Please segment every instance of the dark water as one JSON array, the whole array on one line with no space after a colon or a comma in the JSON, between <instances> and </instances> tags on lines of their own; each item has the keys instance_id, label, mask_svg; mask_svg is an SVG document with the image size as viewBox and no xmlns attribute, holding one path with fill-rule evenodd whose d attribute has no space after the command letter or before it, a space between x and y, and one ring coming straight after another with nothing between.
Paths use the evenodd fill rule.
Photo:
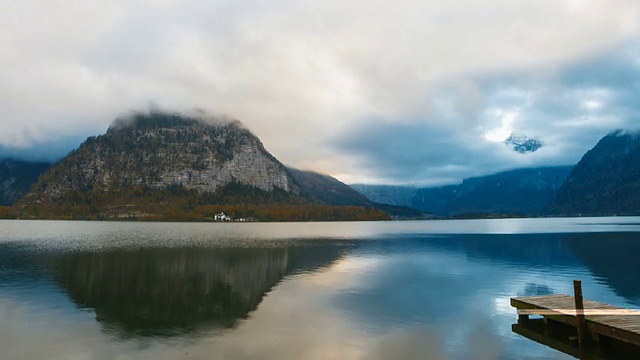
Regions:
<instances>
[{"instance_id":1,"label":"dark water","mask_svg":"<svg viewBox=\"0 0 640 360\"><path fill-rule=\"evenodd\" d=\"M640 306L640 218L593 218L589 219L542 219L361 223L216 224L0 221L0 359L564 359L570 357L510 332L516 316L508 301L513 296L572 292L572 279L582 279L585 298L627 307Z\"/></svg>"}]
</instances>

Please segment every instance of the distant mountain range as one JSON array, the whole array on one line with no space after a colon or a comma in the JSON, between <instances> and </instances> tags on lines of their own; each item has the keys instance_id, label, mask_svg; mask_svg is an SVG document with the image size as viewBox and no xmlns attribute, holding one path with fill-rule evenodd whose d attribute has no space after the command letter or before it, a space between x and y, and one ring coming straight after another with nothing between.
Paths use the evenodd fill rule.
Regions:
<instances>
[{"instance_id":1,"label":"distant mountain range","mask_svg":"<svg viewBox=\"0 0 640 360\"><path fill-rule=\"evenodd\" d=\"M487 176L465 179L461 184L438 187L422 188L380 185L352 185L353 188L374 201L411 207L444 217L483 217L499 215L552 216L595 216L618 215L640 215L640 131L617 130L602 138L595 147L586 153L576 166L567 166L518 169ZM518 137L513 135L505 142L514 146L514 150L523 153L537 150L543 144L525 137Z\"/></svg>"},{"instance_id":2,"label":"distant mountain range","mask_svg":"<svg viewBox=\"0 0 640 360\"><path fill-rule=\"evenodd\" d=\"M353 185L354 189L373 199L380 201L387 200L397 205L408 206L440 216L451 216L493 214L532 215L539 213L553 198L571 170L571 166L520 169L503 172L488 176L465 179L461 184L438 187L422 188L379 186Z\"/></svg>"}]
</instances>

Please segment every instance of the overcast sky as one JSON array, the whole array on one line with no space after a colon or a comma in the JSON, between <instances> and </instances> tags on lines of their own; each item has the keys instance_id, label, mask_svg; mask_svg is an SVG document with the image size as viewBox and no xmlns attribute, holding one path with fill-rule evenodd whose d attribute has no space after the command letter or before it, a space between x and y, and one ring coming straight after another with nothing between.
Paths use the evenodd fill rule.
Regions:
<instances>
[{"instance_id":1,"label":"overcast sky","mask_svg":"<svg viewBox=\"0 0 640 360\"><path fill-rule=\"evenodd\" d=\"M614 129L640 126L640 1L634 0L488 0L477 2L458 0L408 0L391 2L382 0L228 1L195 0L12 0L0 2L0 155L61 157L88 136L102 134L116 117L152 106L175 111L202 110L239 119L261 139L269 151L286 164L331 174L348 183L442 184L520 166L573 164L605 134ZM535 153L519 154L501 143L512 131L542 140L546 145Z\"/></svg>"}]
</instances>

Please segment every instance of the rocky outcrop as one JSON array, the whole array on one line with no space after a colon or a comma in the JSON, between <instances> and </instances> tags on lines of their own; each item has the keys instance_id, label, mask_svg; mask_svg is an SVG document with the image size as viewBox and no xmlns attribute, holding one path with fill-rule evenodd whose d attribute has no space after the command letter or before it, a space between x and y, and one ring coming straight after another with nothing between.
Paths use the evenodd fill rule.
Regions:
<instances>
[{"instance_id":1,"label":"rocky outcrop","mask_svg":"<svg viewBox=\"0 0 640 360\"><path fill-rule=\"evenodd\" d=\"M104 135L89 138L41 178L32 192L25 197L25 203L46 202L72 192L113 192L119 189L142 187L150 189L162 189L174 186L203 193L214 192L221 186L234 182L253 187L268 192L278 189L293 194L300 194L300 188L280 162L267 152L260 140L238 122L165 113L136 114L130 119L116 121Z\"/></svg>"},{"instance_id":2,"label":"rocky outcrop","mask_svg":"<svg viewBox=\"0 0 640 360\"><path fill-rule=\"evenodd\" d=\"M532 138L525 135L519 134L512 132L508 138L504 140L504 144L508 146L518 153L523 154L535 152L545 145L543 142L536 138Z\"/></svg>"}]
</instances>

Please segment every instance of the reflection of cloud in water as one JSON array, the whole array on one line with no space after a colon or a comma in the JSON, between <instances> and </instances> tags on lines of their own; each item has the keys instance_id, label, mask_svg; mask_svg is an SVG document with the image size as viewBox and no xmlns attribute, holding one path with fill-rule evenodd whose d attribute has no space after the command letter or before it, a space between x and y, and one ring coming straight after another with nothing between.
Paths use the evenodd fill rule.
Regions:
<instances>
[{"instance_id":1,"label":"reflection of cloud in water","mask_svg":"<svg viewBox=\"0 0 640 360\"><path fill-rule=\"evenodd\" d=\"M252 269L269 269L259 264L272 264L276 278L281 278L284 258L293 265L284 266L286 274L283 279L245 286L258 294L267 293L247 315L238 317L233 328L205 327L200 336L179 336L161 339L151 338L131 341L105 336L90 313L73 314L73 326L66 324L70 317L48 313L46 318L35 319L26 306L23 311L0 313L0 321L17 325L0 329L0 348L16 358L29 358L46 353L50 358L113 359L361 359L505 359L565 357L511 333L510 326L517 316L508 303L509 296L571 291L571 278L582 278L585 291L591 298L616 304L615 294L586 268L569 250L584 260L597 250L580 236L567 249L564 235L454 235L435 238L403 236L357 242L343 258L344 249L335 249L336 244L302 251L295 256L276 246L243 255L244 260L229 263L232 254L224 254L217 263L225 268L216 272L197 254L187 255L196 274L209 274L210 278L227 279L223 274L246 273L248 281L261 273L267 281L271 272ZM100 279L98 268L111 260L94 255L75 269L92 272L77 290L91 292L90 280ZM187 278L189 272L160 270L148 288L153 289L166 275ZM224 280L239 295L244 286L237 276L235 282ZM147 257L140 256L126 263L142 265L151 263ZM12 309L16 305L0 299L0 309ZM166 265L176 264L173 257L160 262ZM68 271L69 276L83 276L82 272ZM20 339L30 339L30 346L25 348ZM584 262L604 274L595 263ZM39 323L38 328L29 328L28 323ZM218 258L204 251L203 257ZM632 262L630 253L623 265ZM151 258L162 255L155 252Z\"/></svg>"},{"instance_id":2,"label":"reflection of cloud in water","mask_svg":"<svg viewBox=\"0 0 640 360\"><path fill-rule=\"evenodd\" d=\"M49 359L189 359L268 359L307 359L311 360L330 359L360 360L369 359L453 359L461 357L450 354L445 347L444 334L441 328L423 324L401 328L390 327L385 333L371 334L361 323L341 311L327 305L334 295L316 284L339 282L345 268L355 270L351 265L344 264L313 273L301 273L278 285L264 299L258 308L247 321L242 320L236 328L219 333L210 330L210 335L197 338L149 338L144 343L120 341L104 336L98 325L88 313L78 314L73 324L65 323L65 317L54 314L37 320L45 325L32 329L27 324L31 323L35 315L26 308L21 311L0 313L2 323L14 323L19 325L0 328L0 346L4 354L11 354L13 358L37 358L46 353ZM469 332L463 335L470 342L459 347L461 354L483 354L488 343L492 344L492 350L487 353L496 357L473 357L483 359L498 359L502 345L492 337L492 330L482 327L483 322L471 323ZM357 283L353 276L341 288L346 288ZM15 304L1 304L0 309L11 309ZM24 346L24 338L30 339L28 348ZM368 261L360 263L366 267L373 265ZM474 348L480 342L482 347Z\"/></svg>"}]
</instances>

